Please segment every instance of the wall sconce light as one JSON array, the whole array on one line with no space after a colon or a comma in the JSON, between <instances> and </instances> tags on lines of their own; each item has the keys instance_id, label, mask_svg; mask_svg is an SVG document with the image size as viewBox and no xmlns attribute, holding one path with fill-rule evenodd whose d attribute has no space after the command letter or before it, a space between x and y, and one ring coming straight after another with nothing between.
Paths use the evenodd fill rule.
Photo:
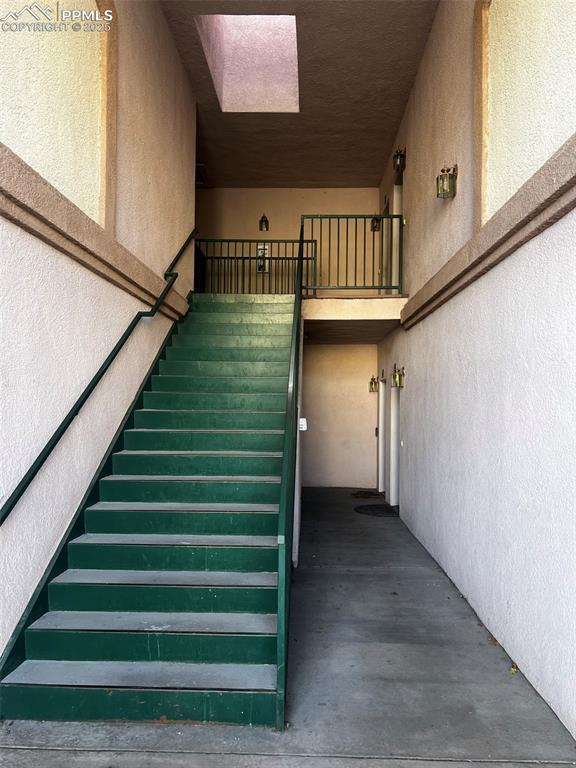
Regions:
<instances>
[{"instance_id":1,"label":"wall sconce light","mask_svg":"<svg viewBox=\"0 0 576 768\"><path fill-rule=\"evenodd\" d=\"M399 368L397 366L395 362L392 374L392 387L402 388L404 387L405 371L405 367Z\"/></svg>"},{"instance_id":2,"label":"wall sconce light","mask_svg":"<svg viewBox=\"0 0 576 768\"><path fill-rule=\"evenodd\" d=\"M378 390L379 384L377 376L372 376L369 383L369 392L372 393L378 392Z\"/></svg>"},{"instance_id":3,"label":"wall sconce light","mask_svg":"<svg viewBox=\"0 0 576 768\"><path fill-rule=\"evenodd\" d=\"M371 220L371 224L370 226L371 232L379 232L381 229L381 218L377 215L375 215Z\"/></svg>"},{"instance_id":4,"label":"wall sconce light","mask_svg":"<svg viewBox=\"0 0 576 768\"><path fill-rule=\"evenodd\" d=\"M265 214L263 214L259 221L259 231L263 231L265 232L269 231L269 221Z\"/></svg>"},{"instance_id":5,"label":"wall sconce light","mask_svg":"<svg viewBox=\"0 0 576 768\"><path fill-rule=\"evenodd\" d=\"M395 185L403 185L403 175L406 165L406 147L402 151L399 147L394 154L393 158L394 182Z\"/></svg>"},{"instance_id":6,"label":"wall sconce light","mask_svg":"<svg viewBox=\"0 0 576 768\"><path fill-rule=\"evenodd\" d=\"M452 167L446 167L442 168L440 173L436 179L436 193L437 197L442 199L453 198L456 196L457 186L458 166L457 164Z\"/></svg>"}]
</instances>

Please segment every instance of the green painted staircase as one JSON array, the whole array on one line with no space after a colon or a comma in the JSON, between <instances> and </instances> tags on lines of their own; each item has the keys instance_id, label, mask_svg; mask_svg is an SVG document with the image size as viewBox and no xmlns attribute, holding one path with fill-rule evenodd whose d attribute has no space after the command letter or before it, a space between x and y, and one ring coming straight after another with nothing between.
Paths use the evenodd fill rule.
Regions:
<instances>
[{"instance_id":1,"label":"green painted staircase","mask_svg":"<svg viewBox=\"0 0 576 768\"><path fill-rule=\"evenodd\" d=\"M294 296L197 295L186 318L178 324L130 428L124 431L122 450L112 456L113 473L99 480L99 501L83 510L84 533L67 544L68 567L48 585L48 612L30 625L25 632L26 659L0 683L1 714L4 719L198 721L275 725L283 708L283 684L277 691L277 624L278 588L278 522Z\"/></svg>"}]
</instances>

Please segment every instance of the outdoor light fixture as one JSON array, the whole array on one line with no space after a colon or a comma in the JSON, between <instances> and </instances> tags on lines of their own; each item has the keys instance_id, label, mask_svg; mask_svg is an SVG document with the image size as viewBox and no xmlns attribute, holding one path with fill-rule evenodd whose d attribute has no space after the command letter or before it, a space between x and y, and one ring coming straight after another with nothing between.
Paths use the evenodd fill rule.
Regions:
<instances>
[{"instance_id":1,"label":"outdoor light fixture","mask_svg":"<svg viewBox=\"0 0 576 768\"><path fill-rule=\"evenodd\" d=\"M442 199L453 198L456 196L457 186L458 166L454 165L453 167L443 167L436 179L436 193L437 197Z\"/></svg>"},{"instance_id":2,"label":"outdoor light fixture","mask_svg":"<svg viewBox=\"0 0 576 768\"><path fill-rule=\"evenodd\" d=\"M263 231L265 232L269 231L269 221L265 214L263 214L259 221L259 231Z\"/></svg>"},{"instance_id":3,"label":"outdoor light fixture","mask_svg":"<svg viewBox=\"0 0 576 768\"><path fill-rule=\"evenodd\" d=\"M404 386L405 370L404 365L402 368L398 368L395 362L393 369L392 376L392 387L403 388Z\"/></svg>"},{"instance_id":4,"label":"outdoor light fixture","mask_svg":"<svg viewBox=\"0 0 576 768\"><path fill-rule=\"evenodd\" d=\"M406 165L406 147L402 151L399 147L394 154L393 158L394 182L395 185L403 185L403 173L405 169Z\"/></svg>"},{"instance_id":5,"label":"outdoor light fixture","mask_svg":"<svg viewBox=\"0 0 576 768\"><path fill-rule=\"evenodd\" d=\"M372 232L379 232L381 229L381 218L377 215L376 215L371 219L371 223L370 228Z\"/></svg>"},{"instance_id":6,"label":"outdoor light fixture","mask_svg":"<svg viewBox=\"0 0 576 768\"><path fill-rule=\"evenodd\" d=\"M379 384L377 376L372 376L369 383L369 392L372 393L378 392Z\"/></svg>"}]
</instances>

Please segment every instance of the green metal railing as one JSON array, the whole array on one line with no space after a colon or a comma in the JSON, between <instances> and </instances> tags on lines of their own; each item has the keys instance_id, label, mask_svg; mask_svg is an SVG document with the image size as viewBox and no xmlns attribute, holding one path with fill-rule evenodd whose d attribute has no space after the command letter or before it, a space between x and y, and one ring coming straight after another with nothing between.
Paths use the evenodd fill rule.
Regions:
<instances>
[{"instance_id":1,"label":"green metal railing","mask_svg":"<svg viewBox=\"0 0 576 768\"><path fill-rule=\"evenodd\" d=\"M155 316L180 274L174 271L176 265L196 235L198 230L195 228L186 239L164 274L166 285L150 309L146 311L139 311L134 317L114 347L46 444L35 460L11 493L0 509L0 525L5 520L18 502L65 433L111 365L126 342L142 318Z\"/></svg>"},{"instance_id":2,"label":"green metal railing","mask_svg":"<svg viewBox=\"0 0 576 768\"><path fill-rule=\"evenodd\" d=\"M285 722L286 677L288 646L288 631L291 577L297 447L298 415L298 392L300 352L300 332L302 289L305 242L301 228L297 265L293 286L294 300L294 313L292 325L290 359L286 416L285 420L278 531L278 590L277 629L277 701L276 722L279 729L283 729Z\"/></svg>"},{"instance_id":3,"label":"green metal railing","mask_svg":"<svg viewBox=\"0 0 576 768\"><path fill-rule=\"evenodd\" d=\"M305 282L305 288L313 293L352 290L362 293L370 292L374 295L402 293L403 219L402 215L316 214L306 214L302 216L303 237L316 243L314 266L311 282Z\"/></svg>"},{"instance_id":4,"label":"green metal railing","mask_svg":"<svg viewBox=\"0 0 576 768\"><path fill-rule=\"evenodd\" d=\"M195 285L195 290L199 289L206 293L251 294L291 294L294 289L300 244L300 240L254 239L197 239L196 244L196 257L199 262L197 272L199 279ZM305 286L312 279L314 271L314 242L303 242L303 281Z\"/></svg>"}]
</instances>

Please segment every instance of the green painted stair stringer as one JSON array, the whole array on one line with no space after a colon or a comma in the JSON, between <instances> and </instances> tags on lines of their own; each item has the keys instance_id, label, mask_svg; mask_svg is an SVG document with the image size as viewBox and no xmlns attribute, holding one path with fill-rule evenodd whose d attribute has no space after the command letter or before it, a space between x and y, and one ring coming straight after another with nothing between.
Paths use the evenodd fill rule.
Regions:
<instances>
[{"instance_id":1,"label":"green painted stair stringer","mask_svg":"<svg viewBox=\"0 0 576 768\"><path fill-rule=\"evenodd\" d=\"M171 339L124 436L124 448L112 456L113 473L100 480L100 500L87 506L82 515L84 532L68 543L68 568L48 584L48 611L26 629L26 660L0 682L0 716L6 718L69 720L186 720L275 725L278 699L275 691L278 509L293 297L259 297L197 296L188 317L175 327ZM168 684L183 663L191 672L188 687Z\"/></svg>"}]
</instances>

